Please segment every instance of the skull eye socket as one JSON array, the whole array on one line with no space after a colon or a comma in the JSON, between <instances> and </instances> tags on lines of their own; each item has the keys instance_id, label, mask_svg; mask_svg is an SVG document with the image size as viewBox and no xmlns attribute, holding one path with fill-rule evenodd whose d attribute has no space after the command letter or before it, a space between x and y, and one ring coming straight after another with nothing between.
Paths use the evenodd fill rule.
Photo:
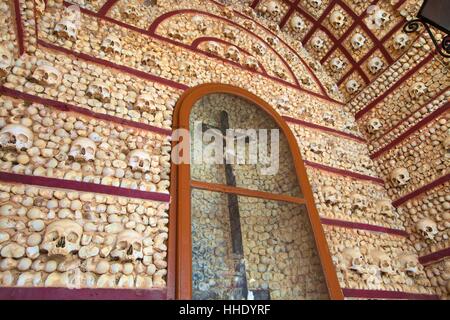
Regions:
<instances>
[{"instance_id":1,"label":"skull eye socket","mask_svg":"<svg viewBox=\"0 0 450 320\"><path fill-rule=\"evenodd\" d=\"M59 237L58 233L56 231L52 231L54 232L50 232L47 236L47 239L50 241L56 241Z\"/></svg>"},{"instance_id":2,"label":"skull eye socket","mask_svg":"<svg viewBox=\"0 0 450 320\"><path fill-rule=\"evenodd\" d=\"M17 141L22 142L26 142L28 141L28 137L27 136L23 134L19 134L17 137Z\"/></svg>"},{"instance_id":3,"label":"skull eye socket","mask_svg":"<svg viewBox=\"0 0 450 320\"><path fill-rule=\"evenodd\" d=\"M137 251L140 251L142 247L140 243L136 242L132 244L133 249Z\"/></svg>"},{"instance_id":4,"label":"skull eye socket","mask_svg":"<svg viewBox=\"0 0 450 320\"><path fill-rule=\"evenodd\" d=\"M67 238L66 236L67 241L72 242L76 242L78 239L78 235L74 232L70 232L67 236Z\"/></svg>"},{"instance_id":5,"label":"skull eye socket","mask_svg":"<svg viewBox=\"0 0 450 320\"><path fill-rule=\"evenodd\" d=\"M117 248L121 250L123 250L127 249L128 245L127 241L121 241L117 244Z\"/></svg>"}]
</instances>

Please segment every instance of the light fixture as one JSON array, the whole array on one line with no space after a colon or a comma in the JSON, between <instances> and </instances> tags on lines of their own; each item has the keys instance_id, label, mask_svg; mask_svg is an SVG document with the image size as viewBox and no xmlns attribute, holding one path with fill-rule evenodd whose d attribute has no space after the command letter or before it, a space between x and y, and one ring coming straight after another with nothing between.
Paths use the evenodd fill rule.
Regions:
<instances>
[{"instance_id":1,"label":"light fixture","mask_svg":"<svg viewBox=\"0 0 450 320\"><path fill-rule=\"evenodd\" d=\"M450 0L424 0L424 2L420 9L416 19L409 21L404 25L403 30L406 33L416 32L419 28L422 24L430 36L435 46L438 53L443 57L450 58L450 18L449 20L450 12ZM440 44L431 30L430 25L445 33L445 35Z\"/></svg>"}]
</instances>

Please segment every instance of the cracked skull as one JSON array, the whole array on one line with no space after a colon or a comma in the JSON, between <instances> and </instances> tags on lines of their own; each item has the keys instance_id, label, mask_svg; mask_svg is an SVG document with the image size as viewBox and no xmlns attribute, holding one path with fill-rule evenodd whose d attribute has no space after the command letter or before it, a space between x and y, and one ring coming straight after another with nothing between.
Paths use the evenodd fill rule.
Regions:
<instances>
[{"instance_id":1,"label":"cracked skull","mask_svg":"<svg viewBox=\"0 0 450 320\"><path fill-rule=\"evenodd\" d=\"M358 50L362 48L365 44L366 43L366 39L363 34L359 33L356 33L352 36L351 41L351 42L353 49Z\"/></svg>"},{"instance_id":2,"label":"cracked skull","mask_svg":"<svg viewBox=\"0 0 450 320\"><path fill-rule=\"evenodd\" d=\"M385 26L390 20L390 14L388 13L384 10L378 7L377 7L371 11L371 24L377 28L379 29Z\"/></svg>"},{"instance_id":3,"label":"cracked skull","mask_svg":"<svg viewBox=\"0 0 450 320\"><path fill-rule=\"evenodd\" d=\"M316 51L321 51L319 50L323 49L325 43L323 39L318 36L314 36L316 37L313 37L311 42L312 46Z\"/></svg>"},{"instance_id":4,"label":"cracked skull","mask_svg":"<svg viewBox=\"0 0 450 320\"><path fill-rule=\"evenodd\" d=\"M46 64L46 62L41 62L43 64L39 64L40 62L38 62L38 64L31 77L31 80L41 85L46 86L58 86L61 82L62 76L59 70L56 68L50 65Z\"/></svg>"},{"instance_id":5,"label":"cracked skull","mask_svg":"<svg viewBox=\"0 0 450 320\"><path fill-rule=\"evenodd\" d=\"M87 96L89 97L105 103L110 102L111 96L111 91L109 87L103 82L96 79L93 83L89 84L89 86L87 92Z\"/></svg>"},{"instance_id":6,"label":"cracked skull","mask_svg":"<svg viewBox=\"0 0 450 320\"><path fill-rule=\"evenodd\" d=\"M402 255L398 258L398 261L400 269L400 270L410 277L414 277L419 274L419 273L422 269L419 262L417 254L412 253L408 254L409 253Z\"/></svg>"},{"instance_id":7,"label":"cracked skull","mask_svg":"<svg viewBox=\"0 0 450 320\"><path fill-rule=\"evenodd\" d=\"M380 120L381 119L375 118L371 118L373 119L370 119L367 125L367 131L371 134L373 134L380 130L382 128L382 124Z\"/></svg>"},{"instance_id":8,"label":"cracked skull","mask_svg":"<svg viewBox=\"0 0 450 320\"><path fill-rule=\"evenodd\" d=\"M76 24L72 21L66 18L62 18L56 25L54 29L54 35L55 33L58 37L66 40L75 41L77 40L78 28Z\"/></svg>"},{"instance_id":9,"label":"cracked skull","mask_svg":"<svg viewBox=\"0 0 450 320\"><path fill-rule=\"evenodd\" d=\"M346 89L349 94L353 94L357 92L359 89L359 84L356 80L352 79L346 83Z\"/></svg>"},{"instance_id":10,"label":"cracked skull","mask_svg":"<svg viewBox=\"0 0 450 320\"><path fill-rule=\"evenodd\" d=\"M369 70L372 74L376 74L383 68L384 64L382 60L378 57L373 57L373 58L369 60L368 66Z\"/></svg>"},{"instance_id":11,"label":"cracked skull","mask_svg":"<svg viewBox=\"0 0 450 320\"><path fill-rule=\"evenodd\" d=\"M0 45L0 77L2 77L6 76L10 68L12 67L13 63L13 53L4 45Z\"/></svg>"},{"instance_id":12,"label":"cracked skull","mask_svg":"<svg viewBox=\"0 0 450 320\"><path fill-rule=\"evenodd\" d=\"M365 263L363 255L361 253L359 248L355 247L353 248L344 248L342 253L342 257L343 261L342 262L347 269L353 271L354 271L360 274L364 273L365 267Z\"/></svg>"},{"instance_id":13,"label":"cracked skull","mask_svg":"<svg viewBox=\"0 0 450 320\"><path fill-rule=\"evenodd\" d=\"M399 33L394 37L394 41L393 44L395 49L398 50L402 50L406 48L409 43L409 36L405 33Z\"/></svg>"},{"instance_id":14,"label":"cracked skull","mask_svg":"<svg viewBox=\"0 0 450 320\"><path fill-rule=\"evenodd\" d=\"M427 92L428 89L426 85L422 82L417 82L413 84L409 90L409 93L412 99L418 99Z\"/></svg>"},{"instance_id":15,"label":"cracked skull","mask_svg":"<svg viewBox=\"0 0 450 320\"><path fill-rule=\"evenodd\" d=\"M33 143L34 135L32 131L28 127L18 124L7 124L0 132L0 145L2 149L14 149L17 151L25 151L32 147Z\"/></svg>"},{"instance_id":16,"label":"cracked skull","mask_svg":"<svg viewBox=\"0 0 450 320\"><path fill-rule=\"evenodd\" d=\"M141 234L133 230L125 230L118 234L116 242L115 247L111 253L112 257L120 260L121 261L134 261L143 259L143 240Z\"/></svg>"},{"instance_id":17,"label":"cracked skull","mask_svg":"<svg viewBox=\"0 0 450 320\"><path fill-rule=\"evenodd\" d=\"M416 225L417 230L425 240L435 241L435 237L438 233L437 225L436 222L429 218L424 218L420 220L419 220Z\"/></svg>"},{"instance_id":18,"label":"cracked skull","mask_svg":"<svg viewBox=\"0 0 450 320\"><path fill-rule=\"evenodd\" d=\"M301 17L297 16L294 16L290 21L290 25L292 29L293 30L299 32L303 31L305 29L306 25L304 21Z\"/></svg>"},{"instance_id":19,"label":"cracked skull","mask_svg":"<svg viewBox=\"0 0 450 320\"><path fill-rule=\"evenodd\" d=\"M115 35L111 33L103 40L101 46L101 50L107 53L118 54L122 53L122 46L120 38Z\"/></svg>"},{"instance_id":20,"label":"cracked skull","mask_svg":"<svg viewBox=\"0 0 450 320\"><path fill-rule=\"evenodd\" d=\"M137 109L144 111L151 112L155 112L156 108L154 100L153 95L149 93L143 93L138 96L138 97L135 105Z\"/></svg>"},{"instance_id":21,"label":"cracked skull","mask_svg":"<svg viewBox=\"0 0 450 320\"><path fill-rule=\"evenodd\" d=\"M280 14L281 13L281 9L280 4L276 1L269 1L267 4L261 7L261 11L264 13L266 13L272 16L276 16Z\"/></svg>"},{"instance_id":22,"label":"cracked skull","mask_svg":"<svg viewBox=\"0 0 450 320\"><path fill-rule=\"evenodd\" d=\"M410 176L408 171L406 168L400 167L402 168L397 168L392 171L390 175L391 180L394 186L401 187L399 186L404 186L409 182L410 178Z\"/></svg>"},{"instance_id":23,"label":"cracked skull","mask_svg":"<svg viewBox=\"0 0 450 320\"><path fill-rule=\"evenodd\" d=\"M335 10L330 16L330 22L334 28L338 29L342 28L345 24L346 22L346 18L344 14L339 10Z\"/></svg>"},{"instance_id":24,"label":"cracked skull","mask_svg":"<svg viewBox=\"0 0 450 320\"><path fill-rule=\"evenodd\" d=\"M338 192L334 187L330 186L327 186L322 189L322 191L323 197L326 204L330 205L334 205L338 203L338 200L339 196Z\"/></svg>"},{"instance_id":25,"label":"cracked skull","mask_svg":"<svg viewBox=\"0 0 450 320\"><path fill-rule=\"evenodd\" d=\"M138 149L131 151L128 156L128 164L130 168L134 171L147 172L150 170L152 160L150 154L146 151L142 149Z\"/></svg>"},{"instance_id":26,"label":"cracked skull","mask_svg":"<svg viewBox=\"0 0 450 320\"><path fill-rule=\"evenodd\" d=\"M354 209L363 210L367 208L368 206L368 201L366 197L360 194L353 194L351 197L352 204L352 208Z\"/></svg>"},{"instance_id":27,"label":"cracked skull","mask_svg":"<svg viewBox=\"0 0 450 320\"><path fill-rule=\"evenodd\" d=\"M82 237L83 230L81 226L74 221L67 219L55 221L48 225L45 232L43 242L40 247L41 249L46 251L49 256L55 255L59 255L66 256L72 253L77 252L80 248L80 241Z\"/></svg>"},{"instance_id":28,"label":"cracked skull","mask_svg":"<svg viewBox=\"0 0 450 320\"><path fill-rule=\"evenodd\" d=\"M241 58L241 53L240 55L239 49L233 46L231 46L226 50L225 57L231 60L236 62L240 62Z\"/></svg>"},{"instance_id":29,"label":"cracked skull","mask_svg":"<svg viewBox=\"0 0 450 320\"><path fill-rule=\"evenodd\" d=\"M381 250L375 249L370 251L369 256L371 263L378 267L382 274L393 275L396 273L393 267L392 260L392 259L388 254Z\"/></svg>"},{"instance_id":30,"label":"cracked skull","mask_svg":"<svg viewBox=\"0 0 450 320\"><path fill-rule=\"evenodd\" d=\"M331 68L334 72L337 72L341 70L345 67L345 63L338 57L332 58L330 66Z\"/></svg>"},{"instance_id":31,"label":"cracked skull","mask_svg":"<svg viewBox=\"0 0 450 320\"><path fill-rule=\"evenodd\" d=\"M76 161L92 161L95 159L95 155L97 147L95 143L95 142L88 138L82 137L78 137L80 138L75 139L72 144L68 155L73 159Z\"/></svg>"}]
</instances>

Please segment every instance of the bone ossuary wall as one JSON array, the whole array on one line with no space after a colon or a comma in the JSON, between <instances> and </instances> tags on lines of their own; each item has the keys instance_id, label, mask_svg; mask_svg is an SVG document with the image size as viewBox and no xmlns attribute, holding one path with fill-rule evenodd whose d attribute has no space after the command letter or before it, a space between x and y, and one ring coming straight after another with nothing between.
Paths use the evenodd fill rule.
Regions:
<instances>
[{"instance_id":1,"label":"bone ossuary wall","mask_svg":"<svg viewBox=\"0 0 450 320\"><path fill-rule=\"evenodd\" d=\"M266 101L281 115L296 136L344 296L348 299L366 297L447 298L449 293L448 233L449 229L449 191L448 62L437 54L426 32L402 35L401 25L416 14L422 1L375 1L375 7L358 0L326 1L186 1L78 1L0 1L1 151L0 283L2 287L71 287L75 281L77 287L167 289L167 248L170 196L170 139L173 107L186 89L205 83L221 83L241 87ZM281 161L281 172L290 172L291 161ZM285 185L267 191L293 191ZM297 291L276 293L280 299Z\"/></svg>"}]
</instances>

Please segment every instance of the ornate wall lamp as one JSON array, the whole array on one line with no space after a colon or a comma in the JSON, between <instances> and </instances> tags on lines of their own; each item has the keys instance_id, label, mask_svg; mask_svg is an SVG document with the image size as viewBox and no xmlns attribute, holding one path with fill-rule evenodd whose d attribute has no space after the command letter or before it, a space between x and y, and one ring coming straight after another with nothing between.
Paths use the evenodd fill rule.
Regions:
<instances>
[{"instance_id":1,"label":"ornate wall lamp","mask_svg":"<svg viewBox=\"0 0 450 320\"><path fill-rule=\"evenodd\" d=\"M439 54L446 58L450 58L450 0L425 0L419 11L417 18L406 23L403 29L404 32L409 33L416 32L422 24L430 36ZM431 30L430 25L445 33L445 35L440 44Z\"/></svg>"}]
</instances>

